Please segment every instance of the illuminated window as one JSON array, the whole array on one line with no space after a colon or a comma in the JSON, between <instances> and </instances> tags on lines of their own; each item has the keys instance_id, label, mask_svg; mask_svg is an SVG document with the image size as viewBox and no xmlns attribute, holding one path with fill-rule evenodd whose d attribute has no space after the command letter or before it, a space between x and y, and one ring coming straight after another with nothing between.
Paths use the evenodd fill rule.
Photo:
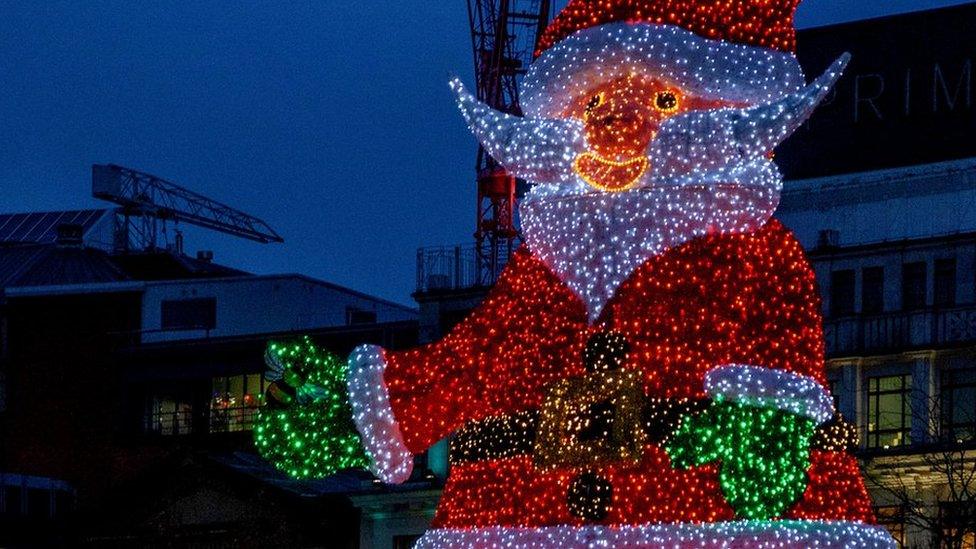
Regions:
<instances>
[{"instance_id":1,"label":"illuminated window","mask_svg":"<svg viewBox=\"0 0 976 549\"><path fill-rule=\"evenodd\" d=\"M925 262L914 262L902 264L902 310L910 310L924 308L926 304L927 280L927 267Z\"/></svg>"},{"instance_id":2,"label":"illuminated window","mask_svg":"<svg viewBox=\"0 0 976 549\"><path fill-rule=\"evenodd\" d=\"M869 448L881 448L906 445L910 444L911 416L910 411L911 375L897 375L895 376L873 377L868 378L867 444Z\"/></svg>"},{"instance_id":3,"label":"illuminated window","mask_svg":"<svg viewBox=\"0 0 976 549\"><path fill-rule=\"evenodd\" d=\"M939 504L939 515L943 536L942 548L976 549L976 524L974 524L974 513L971 502L967 501L945 502Z\"/></svg>"},{"instance_id":4,"label":"illuminated window","mask_svg":"<svg viewBox=\"0 0 976 549\"><path fill-rule=\"evenodd\" d=\"M905 514L902 506L895 505L893 506L875 506L874 509L878 524L884 526L895 540L899 548L904 547L905 539Z\"/></svg>"},{"instance_id":5,"label":"illuminated window","mask_svg":"<svg viewBox=\"0 0 976 549\"><path fill-rule=\"evenodd\" d=\"M268 384L264 379L262 373L213 378L213 391L210 409L210 432L215 433L251 430L258 410L264 403L264 391Z\"/></svg>"},{"instance_id":6,"label":"illuminated window","mask_svg":"<svg viewBox=\"0 0 976 549\"><path fill-rule=\"evenodd\" d=\"M830 314L834 317L850 315L854 313L855 291L855 272L852 270L839 270L831 273L830 298Z\"/></svg>"},{"instance_id":7,"label":"illuminated window","mask_svg":"<svg viewBox=\"0 0 976 549\"><path fill-rule=\"evenodd\" d=\"M191 434L193 427L193 408L191 403L183 399L155 396L150 401L146 424L146 429L149 433L166 436Z\"/></svg>"},{"instance_id":8,"label":"illuminated window","mask_svg":"<svg viewBox=\"0 0 976 549\"><path fill-rule=\"evenodd\" d=\"M943 429L945 435L952 440L965 441L976 439L976 368L946 370L942 372L941 390Z\"/></svg>"},{"instance_id":9,"label":"illuminated window","mask_svg":"<svg viewBox=\"0 0 976 549\"><path fill-rule=\"evenodd\" d=\"M884 267L866 267L862 272L862 312L866 314L874 314L884 312Z\"/></svg>"},{"instance_id":10,"label":"illuminated window","mask_svg":"<svg viewBox=\"0 0 976 549\"><path fill-rule=\"evenodd\" d=\"M933 298L935 306L944 307L950 307L955 305L956 299L956 262L955 258L948 258L936 260L934 274L934 294Z\"/></svg>"}]
</instances>

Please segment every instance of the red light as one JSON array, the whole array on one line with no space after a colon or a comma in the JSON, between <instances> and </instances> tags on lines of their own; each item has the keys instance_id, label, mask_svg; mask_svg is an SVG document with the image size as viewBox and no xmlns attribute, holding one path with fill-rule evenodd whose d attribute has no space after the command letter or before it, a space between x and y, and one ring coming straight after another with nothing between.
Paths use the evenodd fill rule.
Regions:
<instances>
[{"instance_id":1,"label":"red light","mask_svg":"<svg viewBox=\"0 0 976 549\"><path fill-rule=\"evenodd\" d=\"M539 40L536 56L561 40L582 29L607 23L620 21L643 22L678 26L707 38L790 52L794 52L796 43L793 17L800 0L765 1L761 0L700 0L693 2L685 0L571 0L567 6L551 23Z\"/></svg>"},{"instance_id":2,"label":"red light","mask_svg":"<svg viewBox=\"0 0 976 549\"><path fill-rule=\"evenodd\" d=\"M413 351L387 354L386 380L393 409L408 448L417 453L471 421L540 409L554 381L586 375L583 350L590 335L601 329L625 334L631 348L623 367L640 371L645 394L651 398L706 398L702 380L709 370L726 363L756 364L805 375L824 383L820 305L811 268L796 238L774 219L752 235L714 235L697 239L648 260L622 284L593 327L589 325L583 303L539 260L521 248L485 302L441 341ZM456 464L445 489L434 525L441 527L581 524L567 509L566 493L580 467L564 466L542 471L529 455ZM734 514L722 495L714 465L675 471L661 446L648 442L641 460L590 466L613 482L613 503L605 524L730 520ZM853 457L840 452L812 452L809 485L803 499L790 510L790 517L872 521L870 504Z\"/></svg>"}]
</instances>

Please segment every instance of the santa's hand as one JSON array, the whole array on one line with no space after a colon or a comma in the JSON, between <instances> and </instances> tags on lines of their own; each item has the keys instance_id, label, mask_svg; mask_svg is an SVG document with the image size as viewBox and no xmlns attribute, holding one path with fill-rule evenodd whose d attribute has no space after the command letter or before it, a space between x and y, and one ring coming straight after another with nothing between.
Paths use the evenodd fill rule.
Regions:
<instances>
[{"instance_id":1,"label":"santa's hand","mask_svg":"<svg viewBox=\"0 0 976 549\"><path fill-rule=\"evenodd\" d=\"M802 496L808 482L806 471L809 466L809 445L816 426L815 421L807 417L771 407L766 408L719 399L703 412L684 418L676 433L667 444L666 449L675 467L684 468L714 463L720 466L719 480L723 494L740 519L770 519L779 517Z\"/></svg>"},{"instance_id":2,"label":"santa's hand","mask_svg":"<svg viewBox=\"0 0 976 549\"><path fill-rule=\"evenodd\" d=\"M266 406L259 410L254 429L255 444L260 454L278 468L295 478L321 478L347 468L367 467L368 462L362 443L353 421L347 390L348 362L318 347L307 336L300 341L291 344L271 343L264 357L269 368L266 378L272 382L265 392Z\"/></svg>"}]
</instances>

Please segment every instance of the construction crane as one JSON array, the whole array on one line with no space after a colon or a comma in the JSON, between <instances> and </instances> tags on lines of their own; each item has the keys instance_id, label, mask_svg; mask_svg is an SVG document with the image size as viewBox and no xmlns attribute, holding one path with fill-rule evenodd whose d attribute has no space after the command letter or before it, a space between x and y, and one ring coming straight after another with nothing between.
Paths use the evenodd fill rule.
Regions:
<instances>
[{"instance_id":1,"label":"construction crane","mask_svg":"<svg viewBox=\"0 0 976 549\"><path fill-rule=\"evenodd\" d=\"M130 251L134 246L140 250L158 250L158 235L165 232L166 223L171 220L175 223L183 222L261 243L283 242L282 238L266 223L258 218L153 175L120 166L110 165L92 165L92 196L119 205L115 245L117 251ZM177 231L175 252L182 253L182 235Z\"/></svg>"},{"instance_id":2,"label":"construction crane","mask_svg":"<svg viewBox=\"0 0 976 549\"><path fill-rule=\"evenodd\" d=\"M474 56L476 94L479 100L500 111L521 116L518 93L518 84L531 62L536 43L552 17L551 0L467 0ZM519 236L515 217L517 181L496 163L483 147L479 147L476 166L478 194L477 198L476 253L478 285L489 285L493 283L513 251Z\"/></svg>"}]
</instances>

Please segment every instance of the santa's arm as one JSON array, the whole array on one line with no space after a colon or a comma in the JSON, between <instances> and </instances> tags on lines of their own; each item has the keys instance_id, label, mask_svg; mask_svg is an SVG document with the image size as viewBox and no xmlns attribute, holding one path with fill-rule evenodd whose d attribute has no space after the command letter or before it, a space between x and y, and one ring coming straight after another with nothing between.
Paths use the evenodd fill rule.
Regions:
<instances>
[{"instance_id":1,"label":"santa's arm","mask_svg":"<svg viewBox=\"0 0 976 549\"><path fill-rule=\"evenodd\" d=\"M407 480L412 472L413 452L407 447L390 402L389 390L384 379L388 364L384 349L375 345L364 345L356 348L350 356L349 361L350 372L348 382L348 391L353 413L353 418L370 461L369 468L372 473L387 483L401 483Z\"/></svg>"},{"instance_id":2,"label":"santa's arm","mask_svg":"<svg viewBox=\"0 0 976 549\"><path fill-rule=\"evenodd\" d=\"M713 399L779 410L808 418L820 424L834 416L833 401L824 385L824 348L820 300L812 268L800 244L791 231L774 219L756 233L738 238L737 246L715 252L717 263L735 267L721 270L726 274L716 284L732 288L735 298L727 301L719 316L734 320L732 349L727 361L711 365L704 379L704 390Z\"/></svg>"},{"instance_id":3,"label":"santa's arm","mask_svg":"<svg viewBox=\"0 0 976 549\"><path fill-rule=\"evenodd\" d=\"M360 346L351 355L348 388L356 425L372 462L371 471L384 481L394 483L405 481L411 473L413 454L421 452L468 421L538 406L546 384L567 372L561 358L578 351L576 343L579 323L586 321L582 303L540 262L523 249L517 252L493 289L482 304L440 341L420 348L402 352L391 352L374 345Z\"/></svg>"},{"instance_id":4,"label":"santa's arm","mask_svg":"<svg viewBox=\"0 0 976 549\"><path fill-rule=\"evenodd\" d=\"M766 228L739 241L734 259L738 268L729 271L721 282L734 290L735 298L721 316L735 320L733 363L716 364L704 375L704 390L712 400L711 406L700 414L686 417L666 448L675 465L685 467L719 462L722 491L740 519L770 519L782 516L791 505L800 498L807 484L810 443L817 426L834 417L833 401L824 386L822 376L823 352L820 307L812 270L794 236L774 220ZM718 256L718 261L732 260Z\"/></svg>"}]
</instances>

